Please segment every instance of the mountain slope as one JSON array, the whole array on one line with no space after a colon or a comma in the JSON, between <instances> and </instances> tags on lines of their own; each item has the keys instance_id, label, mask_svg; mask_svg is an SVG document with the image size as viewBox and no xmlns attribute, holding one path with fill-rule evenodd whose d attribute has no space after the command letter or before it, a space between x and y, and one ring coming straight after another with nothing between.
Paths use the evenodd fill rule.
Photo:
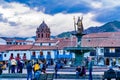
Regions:
<instances>
[{"instance_id":1,"label":"mountain slope","mask_svg":"<svg viewBox=\"0 0 120 80\"><path fill-rule=\"evenodd\" d=\"M84 33L87 34L93 33L106 32L119 32L120 30L120 21L111 21L113 22L109 22L101 26L95 27L89 27L88 29L84 30ZM65 32L58 35L58 37L69 37L70 36L72 31L70 32Z\"/></svg>"},{"instance_id":2,"label":"mountain slope","mask_svg":"<svg viewBox=\"0 0 120 80\"><path fill-rule=\"evenodd\" d=\"M114 22L109 22L99 27L91 27L85 30L84 32L88 34L91 33L105 32L116 32L120 31L120 21L112 21Z\"/></svg>"}]
</instances>

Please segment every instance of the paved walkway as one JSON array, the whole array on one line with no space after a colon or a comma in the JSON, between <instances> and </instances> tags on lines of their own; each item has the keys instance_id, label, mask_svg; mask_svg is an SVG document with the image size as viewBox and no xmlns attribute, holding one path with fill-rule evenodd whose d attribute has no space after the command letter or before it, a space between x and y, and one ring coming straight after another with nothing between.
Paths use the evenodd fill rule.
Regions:
<instances>
[{"instance_id":1,"label":"paved walkway","mask_svg":"<svg viewBox=\"0 0 120 80\"><path fill-rule=\"evenodd\" d=\"M103 75L104 71L107 71L108 69L108 67L94 66L92 74L95 75L93 74L98 75ZM59 70L58 73L59 74L76 74L75 69L76 68L70 67L66 67L64 68ZM46 71L48 73L53 73L54 72L54 68L55 67L51 66L47 68ZM8 74L8 68L7 70L3 70L3 74ZM23 73L21 74L27 74L27 70L25 69L23 69ZM113 68L114 70L118 70L118 68ZM85 73L88 74L88 71Z\"/></svg>"}]
</instances>

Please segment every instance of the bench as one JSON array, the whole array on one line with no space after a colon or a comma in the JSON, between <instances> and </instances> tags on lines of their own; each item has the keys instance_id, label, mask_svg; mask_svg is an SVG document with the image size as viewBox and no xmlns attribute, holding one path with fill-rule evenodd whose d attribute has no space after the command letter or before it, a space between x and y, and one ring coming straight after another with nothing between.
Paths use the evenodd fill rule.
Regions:
<instances>
[{"instance_id":1,"label":"bench","mask_svg":"<svg viewBox=\"0 0 120 80\"><path fill-rule=\"evenodd\" d=\"M116 71L112 72L105 71L103 76L103 80L107 79L111 80L109 79L113 79L120 80L120 71Z\"/></svg>"}]
</instances>

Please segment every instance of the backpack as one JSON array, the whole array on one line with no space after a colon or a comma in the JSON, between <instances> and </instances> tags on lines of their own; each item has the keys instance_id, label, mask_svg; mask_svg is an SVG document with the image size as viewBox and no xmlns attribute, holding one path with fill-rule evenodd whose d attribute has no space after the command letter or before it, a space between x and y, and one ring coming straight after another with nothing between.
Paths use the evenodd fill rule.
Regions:
<instances>
[{"instance_id":1,"label":"backpack","mask_svg":"<svg viewBox=\"0 0 120 80\"><path fill-rule=\"evenodd\" d=\"M34 67L34 71L40 70L40 65L39 64L35 64Z\"/></svg>"}]
</instances>

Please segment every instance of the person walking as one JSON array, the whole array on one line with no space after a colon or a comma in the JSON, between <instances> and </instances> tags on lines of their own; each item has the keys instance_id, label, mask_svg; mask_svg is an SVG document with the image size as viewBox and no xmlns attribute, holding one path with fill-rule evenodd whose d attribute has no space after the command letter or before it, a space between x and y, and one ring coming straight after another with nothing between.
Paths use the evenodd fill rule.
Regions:
<instances>
[{"instance_id":1,"label":"person walking","mask_svg":"<svg viewBox=\"0 0 120 80\"><path fill-rule=\"evenodd\" d=\"M32 65L30 61L29 60L26 67L27 69L27 80L29 80L30 77L30 80L32 80Z\"/></svg>"},{"instance_id":2,"label":"person walking","mask_svg":"<svg viewBox=\"0 0 120 80\"><path fill-rule=\"evenodd\" d=\"M89 75L89 80L93 80L92 75L93 63L91 58L90 56L88 65Z\"/></svg>"},{"instance_id":3,"label":"person walking","mask_svg":"<svg viewBox=\"0 0 120 80\"><path fill-rule=\"evenodd\" d=\"M60 68L60 64L57 62L56 61L55 68L55 78L57 78L58 74L57 73Z\"/></svg>"}]
</instances>

